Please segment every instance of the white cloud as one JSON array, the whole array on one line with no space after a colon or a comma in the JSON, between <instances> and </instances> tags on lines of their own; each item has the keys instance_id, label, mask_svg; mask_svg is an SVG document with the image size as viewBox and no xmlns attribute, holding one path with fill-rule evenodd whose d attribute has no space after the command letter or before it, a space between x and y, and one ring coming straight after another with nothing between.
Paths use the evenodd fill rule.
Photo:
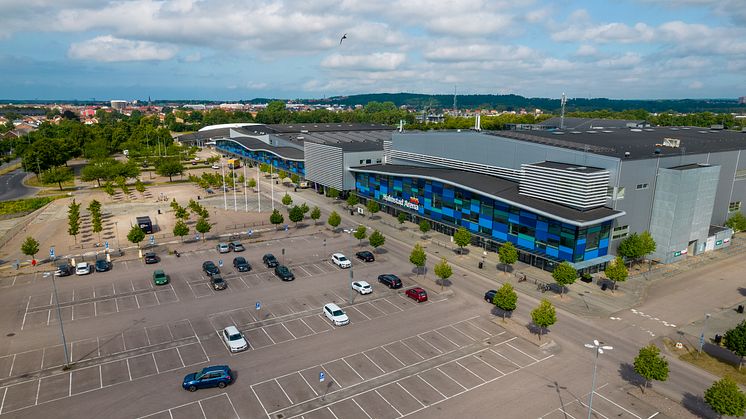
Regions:
<instances>
[{"instance_id":1,"label":"white cloud","mask_svg":"<svg viewBox=\"0 0 746 419\"><path fill-rule=\"evenodd\" d=\"M269 85L266 83L253 81L251 82L246 83L246 88L256 90L261 90L266 89Z\"/></svg>"},{"instance_id":2,"label":"white cloud","mask_svg":"<svg viewBox=\"0 0 746 419\"><path fill-rule=\"evenodd\" d=\"M655 35L653 29L646 24L642 23L638 23L633 26L621 23L610 23L601 25L589 26L582 25L572 26L552 34L552 39L556 41L565 42L587 42L589 41L601 43L615 42L622 43L629 43L648 42L653 40Z\"/></svg>"},{"instance_id":3,"label":"white cloud","mask_svg":"<svg viewBox=\"0 0 746 419\"><path fill-rule=\"evenodd\" d=\"M693 81L688 84L688 88L693 89L700 89L704 87L704 84L700 81L696 80L694 81Z\"/></svg>"},{"instance_id":4,"label":"white cloud","mask_svg":"<svg viewBox=\"0 0 746 419\"><path fill-rule=\"evenodd\" d=\"M584 45L579 46L575 53L576 56L581 57L591 57L597 55L598 51L596 47L586 44L582 44Z\"/></svg>"},{"instance_id":5,"label":"white cloud","mask_svg":"<svg viewBox=\"0 0 746 419\"><path fill-rule=\"evenodd\" d=\"M333 54L324 58L321 62L321 67L329 69L339 69L356 70L375 71L396 70L406 59L406 55L402 53L376 53L368 55L351 55Z\"/></svg>"},{"instance_id":6,"label":"white cloud","mask_svg":"<svg viewBox=\"0 0 746 419\"><path fill-rule=\"evenodd\" d=\"M172 46L160 45L152 42L142 41L135 41L108 36L100 36L87 41L72 44L68 51L68 56L74 59L100 61L104 62L168 60L175 56L177 49Z\"/></svg>"}]
</instances>

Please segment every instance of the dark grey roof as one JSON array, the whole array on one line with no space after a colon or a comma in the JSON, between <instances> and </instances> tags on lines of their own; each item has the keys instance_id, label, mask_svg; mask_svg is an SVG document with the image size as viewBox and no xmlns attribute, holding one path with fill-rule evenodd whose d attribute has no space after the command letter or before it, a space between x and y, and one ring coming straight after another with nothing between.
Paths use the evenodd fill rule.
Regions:
<instances>
[{"instance_id":1,"label":"dark grey roof","mask_svg":"<svg viewBox=\"0 0 746 419\"><path fill-rule=\"evenodd\" d=\"M339 147L346 151L368 151L383 150L383 140L390 140L394 130L390 127L378 124L311 124L309 125L267 125L235 128L234 131L246 135L270 135L298 145L302 148L304 140L316 143Z\"/></svg>"},{"instance_id":2,"label":"dark grey roof","mask_svg":"<svg viewBox=\"0 0 746 419\"><path fill-rule=\"evenodd\" d=\"M635 127L642 126L646 122L643 120L629 120L607 119L584 118L568 117L564 117L564 128L567 130L580 130L599 129L620 128ZM561 121L561 117L553 117L538 124L538 125L550 127L560 127Z\"/></svg>"},{"instance_id":3,"label":"dark grey roof","mask_svg":"<svg viewBox=\"0 0 746 419\"><path fill-rule=\"evenodd\" d=\"M639 129L587 130L583 131L563 130L541 131L493 131L487 132L491 135L583 151L620 158L637 159L656 158L662 156L688 155L741 150L746 148L746 133L726 130L713 130L695 127L658 127ZM680 139L680 147L662 146L665 139ZM656 149L660 151L657 155Z\"/></svg>"},{"instance_id":4,"label":"dark grey roof","mask_svg":"<svg viewBox=\"0 0 746 419\"><path fill-rule=\"evenodd\" d=\"M252 151L266 151L285 159L296 160L304 160L304 154L303 150L291 147L279 147L271 146L258 139L251 137L236 137L229 140L229 141L233 141Z\"/></svg>"},{"instance_id":5,"label":"dark grey roof","mask_svg":"<svg viewBox=\"0 0 746 419\"><path fill-rule=\"evenodd\" d=\"M605 207L601 207L583 211L519 194L519 183L500 178L482 174L451 169L429 168L414 166L385 164L387 165L369 165L350 168L354 172L374 172L399 176L414 176L439 180L474 191L523 208L572 224L580 226L585 226L616 218L626 214L622 211L618 211Z\"/></svg>"},{"instance_id":6,"label":"dark grey roof","mask_svg":"<svg viewBox=\"0 0 746 419\"><path fill-rule=\"evenodd\" d=\"M705 165L696 163L691 163L693 164L688 164L677 166L675 166L668 169L677 170L687 170L696 169L704 167L709 167L709 165Z\"/></svg>"},{"instance_id":7,"label":"dark grey roof","mask_svg":"<svg viewBox=\"0 0 746 419\"><path fill-rule=\"evenodd\" d=\"M184 134L177 137L180 142L189 142L199 140L208 140L216 138L229 138L230 134L230 128L220 128L218 129L209 130L203 131L199 131L187 134Z\"/></svg>"},{"instance_id":8,"label":"dark grey roof","mask_svg":"<svg viewBox=\"0 0 746 419\"><path fill-rule=\"evenodd\" d=\"M380 124L344 123L310 123L306 124L274 124L266 125L267 130L276 133L327 132L350 131L372 131L376 130L391 131L395 130L391 126Z\"/></svg>"},{"instance_id":9,"label":"dark grey roof","mask_svg":"<svg viewBox=\"0 0 746 419\"><path fill-rule=\"evenodd\" d=\"M545 167L584 173L593 173L606 171L606 169L593 167L583 166L558 162L548 161L544 161L538 163L534 163L530 164L533 166Z\"/></svg>"}]
</instances>

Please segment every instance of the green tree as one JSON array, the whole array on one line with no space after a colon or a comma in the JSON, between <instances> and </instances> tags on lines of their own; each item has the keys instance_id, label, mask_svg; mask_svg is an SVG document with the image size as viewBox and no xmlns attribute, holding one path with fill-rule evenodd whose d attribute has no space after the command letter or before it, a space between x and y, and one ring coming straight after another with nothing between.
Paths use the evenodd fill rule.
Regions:
<instances>
[{"instance_id":1,"label":"green tree","mask_svg":"<svg viewBox=\"0 0 746 419\"><path fill-rule=\"evenodd\" d=\"M548 327L556 323L556 310L549 300L543 299L540 303L531 313L532 322L539 328L539 341L541 336Z\"/></svg>"},{"instance_id":2,"label":"green tree","mask_svg":"<svg viewBox=\"0 0 746 419\"><path fill-rule=\"evenodd\" d=\"M308 205L305 202L301 204L300 207L301 210L304 215L310 211L310 209Z\"/></svg>"},{"instance_id":3,"label":"green tree","mask_svg":"<svg viewBox=\"0 0 746 419\"><path fill-rule=\"evenodd\" d=\"M257 184L255 179L253 178L249 178L247 182L247 187L251 188L255 188Z\"/></svg>"},{"instance_id":4,"label":"green tree","mask_svg":"<svg viewBox=\"0 0 746 419\"><path fill-rule=\"evenodd\" d=\"M730 228L734 230L734 232L738 232L746 230L746 217L740 212L736 212L729 217L725 223L725 226Z\"/></svg>"},{"instance_id":5,"label":"green tree","mask_svg":"<svg viewBox=\"0 0 746 419\"><path fill-rule=\"evenodd\" d=\"M197 222L195 226L196 231L201 234L202 238L203 243L206 239L205 235L210 231L212 226L211 225L208 220L204 217L200 217Z\"/></svg>"},{"instance_id":6,"label":"green tree","mask_svg":"<svg viewBox=\"0 0 746 419\"><path fill-rule=\"evenodd\" d=\"M327 222L330 226L336 229L340 224L341 222L341 216L335 211L333 211L329 216Z\"/></svg>"},{"instance_id":7,"label":"green tree","mask_svg":"<svg viewBox=\"0 0 746 419\"><path fill-rule=\"evenodd\" d=\"M291 197L287 192L282 198L281 203L282 201L283 205L287 206L291 205L293 201Z\"/></svg>"},{"instance_id":8,"label":"green tree","mask_svg":"<svg viewBox=\"0 0 746 419\"><path fill-rule=\"evenodd\" d=\"M454 241L459 248L459 254L463 254L463 248L468 245L471 241L471 234L465 227L461 227L454 233L453 237Z\"/></svg>"},{"instance_id":9,"label":"green tree","mask_svg":"<svg viewBox=\"0 0 746 419\"><path fill-rule=\"evenodd\" d=\"M380 231L376 230L374 230L374 232L370 235L369 239L369 243L376 251L378 247L385 245L385 237Z\"/></svg>"},{"instance_id":10,"label":"green tree","mask_svg":"<svg viewBox=\"0 0 746 419\"><path fill-rule=\"evenodd\" d=\"M359 244L361 244L362 240L366 238L367 236L367 228L363 225L359 225L356 229L353 234L354 237L359 240Z\"/></svg>"},{"instance_id":11,"label":"green tree","mask_svg":"<svg viewBox=\"0 0 746 419\"><path fill-rule=\"evenodd\" d=\"M612 292L616 287L616 282L625 282L628 276L628 271L626 266L623 260L620 256L617 256L614 261L608 264L604 272L607 278L613 281L614 284L612 288Z\"/></svg>"},{"instance_id":12,"label":"green tree","mask_svg":"<svg viewBox=\"0 0 746 419\"><path fill-rule=\"evenodd\" d=\"M566 260L561 263L556 265L552 273L553 278L561 288L561 296L564 294L566 286L574 283L577 278L577 273L576 269L571 266Z\"/></svg>"},{"instance_id":13,"label":"green tree","mask_svg":"<svg viewBox=\"0 0 746 419\"><path fill-rule=\"evenodd\" d=\"M35 260L35 254L39 253L39 248L40 244L37 240L30 236L27 236L21 246L21 250L24 255L31 256Z\"/></svg>"},{"instance_id":14,"label":"green tree","mask_svg":"<svg viewBox=\"0 0 746 419\"><path fill-rule=\"evenodd\" d=\"M74 237L75 243L77 243L77 236L80 230L80 204L76 203L74 198L72 202L68 208L68 233Z\"/></svg>"},{"instance_id":15,"label":"green tree","mask_svg":"<svg viewBox=\"0 0 746 419\"><path fill-rule=\"evenodd\" d=\"M439 263L434 266L434 274L438 277L440 281L441 289L442 291L445 281L448 280L452 276L453 272L452 267L448 263L444 256Z\"/></svg>"},{"instance_id":16,"label":"green tree","mask_svg":"<svg viewBox=\"0 0 746 419\"><path fill-rule=\"evenodd\" d=\"M497 291L493 298L492 303L496 306L503 311L503 322L505 319L505 312L510 312L514 311L517 307L517 300L518 296L511 284L505 282Z\"/></svg>"},{"instance_id":17,"label":"green tree","mask_svg":"<svg viewBox=\"0 0 746 419\"><path fill-rule=\"evenodd\" d=\"M504 272L506 272L508 266L510 266L515 263L518 259L518 254L517 250L514 245L510 242L506 242L500 246L498 251L499 259L504 268Z\"/></svg>"},{"instance_id":18,"label":"green tree","mask_svg":"<svg viewBox=\"0 0 746 419\"><path fill-rule=\"evenodd\" d=\"M123 194L125 195L129 195L129 189L127 186L126 182L126 178L122 176L116 177L116 181L118 185L121 189Z\"/></svg>"},{"instance_id":19,"label":"green tree","mask_svg":"<svg viewBox=\"0 0 746 419\"><path fill-rule=\"evenodd\" d=\"M644 388L648 387L652 380L662 381L666 381L668 378L669 369L667 360L660 353L660 349L653 344L651 344L640 349L638 356L634 360L634 370L645 379L644 385L641 386L641 391L644 392Z\"/></svg>"},{"instance_id":20,"label":"green tree","mask_svg":"<svg viewBox=\"0 0 746 419\"><path fill-rule=\"evenodd\" d=\"M327 197L336 199L337 198L340 196L340 191L334 188L328 188L326 191L326 195Z\"/></svg>"},{"instance_id":21,"label":"green tree","mask_svg":"<svg viewBox=\"0 0 746 419\"><path fill-rule=\"evenodd\" d=\"M146 188L143 182L138 178L135 183L135 187L136 191L142 195L145 192Z\"/></svg>"},{"instance_id":22,"label":"green tree","mask_svg":"<svg viewBox=\"0 0 746 419\"><path fill-rule=\"evenodd\" d=\"M351 192L346 201L346 202L349 207L353 207L357 205L359 202L359 200L356 194L352 193Z\"/></svg>"},{"instance_id":23,"label":"green tree","mask_svg":"<svg viewBox=\"0 0 746 419\"><path fill-rule=\"evenodd\" d=\"M288 214L290 221L295 222L297 228L297 223L303 220L304 216L303 209L299 206L295 205L289 210Z\"/></svg>"},{"instance_id":24,"label":"green tree","mask_svg":"<svg viewBox=\"0 0 746 419\"><path fill-rule=\"evenodd\" d=\"M173 229L173 234L176 236L180 237L180 238L183 243L183 237L189 234L189 229L186 223L181 219L179 219L176 223Z\"/></svg>"},{"instance_id":25,"label":"green tree","mask_svg":"<svg viewBox=\"0 0 746 419\"><path fill-rule=\"evenodd\" d=\"M175 217L181 220L185 220L189 219L189 213L188 209L177 204L177 208L175 210Z\"/></svg>"},{"instance_id":26,"label":"green tree","mask_svg":"<svg viewBox=\"0 0 746 419\"><path fill-rule=\"evenodd\" d=\"M656 251L656 245L655 241L650 233L647 230L642 232L639 237L640 241L640 251L642 254L642 258Z\"/></svg>"},{"instance_id":27,"label":"green tree","mask_svg":"<svg viewBox=\"0 0 746 419\"><path fill-rule=\"evenodd\" d=\"M87 209L92 215L96 214L100 215L102 206L100 202L94 199L89 204L87 208Z\"/></svg>"},{"instance_id":28,"label":"green tree","mask_svg":"<svg viewBox=\"0 0 746 419\"><path fill-rule=\"evenodd\" d=\"M410 255L409 259L412 264L416 267L419 275L421 273L422 269L425 265L427 257L423 247L418 243L416 243Z\"/></svg>"},{"instance_id":29,"label":"green tree","mask_svg":"<svg viewBox=\"0 0 746 419\"><path fill-rule=\"evenodd\" d=\"M63 190L62 183L72 181L74 178L73 172L70 168L62 166L55 166L46 171L41 174L41 181L45 184L50 184L57 183L60 190Z\"/></svg>"},{"instance_id":30,"label":"green tree","mask_svg":"<svg viewBox=\"0 0 746 419\"><path fill-rule=\"evenodd\" d=\"M321 212L318 206L315 206L311 212L310 216L311 218L314 222L315 225L319 219L321 216Z\"/></svg>"},{"instance_id":31,"label":"green tree","mask_svg":"<svg viewBox=\"0 0 746 419\"><path fill-rule=\"evenodd\" d=\"M375 201L371 199L367 202L366 208L372 217L375 214L380 211L380 205Z\"/></svg>"},{"instance_id":32,"label":"green tree","mask_svg":"<svg viewBox=\"0 0 746 419\"><path fill-rule=\"evenodd\" d=\"M419 229L423 234L423 235L428 233L429 232L431 228L430 223L426 220L424 219L420 221L419 225Z\"/></svg>"},{"instance_id":33,"label":"green tree","mask_svg":"<svg viewBox=\"0 0 746 419\"><path fill-rule=\"evenodd\" d=\"M270 222L274 225L276 226L281 224L284 222L284 218L282 214L276 209L275 209L270 216Z\"/></svg>"},{"instance_id":34,"label":"green tree","mask_svg":"<svg viewBox=\"0 0 746 419\"><path fill-rule=\"evenodd\" d=\"M404 212L399 212L398 216L397 214L397 219L400 225L403 225L407 218L407 214Z\"/></svg>"},{"instance_id":35,"label":"green tree","mask_svg":"<svg viewBox=\"0 0 746 419\"><path fill-rule=\"evenodd\" d=\"M103 230L103 225L102 220L100 214L98 215L92 216L92 231L98 235L99 241L100 243L101 239L101 233Z\"/></svg>"},{"instance_id":36,"label":"green tree","mask_svg":"<svg viewBox=\"0 0 746 419\"><path fill-rule=\"evenodd\" d=\"M720 380L714 382L712 386L705 391L704 396L705 401L717 414L722 415L738 417L743 416L746 412L746 395L740 389L737 383L731 378L726 376Z\"/></svg>"},{"instance_id":37,"label":"green tree","mask_svg":"<svg viewBox=\"0 0 746 419\"><path fill-rule=\"evenodd\" d=\"M135 244L140 248L140 244L145 238L145 232L137 225L133 225L129 232L127 236L128 241Z\"/></svg>"},{"instance_id":38,"label":"green tree","mask_svg":"<svg viewBox=\"0 0 746 419\"><path fill-rule=\"evenodd\" d=\"M116 192L112 183L111 182L107 182L104 186L104 191L111 197L113 197L116 193Z\"/></svg>"},{"instance_id":39,"label":"green tree","mask_svg":"<svg viewBox=\"0 0 746 419\"><path fill-rule=\"evenodd\" d=\"M746 321L742 321L734 328L726 331L723 338L725 347L740 357L739 366L740 371L743 361L743 357L746 356Z\"/></svg>"},{"instance_id":40,"label":"green tree","mask_svg":"<svg viewBox=\"0 0 746 419\"><path fill-rule=\"evenodd\" d=\"M621 241L616 252L620 255L629 260L638 260L644 255L643 250L643 245L642 241L640 237L637 233L633 233Z\"/></svg>"},{"instance_id":41,"label":"green tree","mask_svg":"<svg viewBox=\"0 0 746 419\"><path fill-rule=\"evenodd\" d=\"M165 158L159 160L156 165L155 170L158 175L163 176L168 176L171 182L174 175L180 175L184 173L185 169L183 163L179 159L175 158Z\"/></svg>"}]
</instances>

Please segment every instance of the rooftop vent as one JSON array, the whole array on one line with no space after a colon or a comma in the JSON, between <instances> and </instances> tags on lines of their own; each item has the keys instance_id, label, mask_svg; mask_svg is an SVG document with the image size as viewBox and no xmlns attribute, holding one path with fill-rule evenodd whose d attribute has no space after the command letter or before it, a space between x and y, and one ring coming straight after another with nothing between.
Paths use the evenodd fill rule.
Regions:
<instances>
[{"instance_id":1,"label":"rooftop vent","mask_svg":"<svg viewBox=\"0 0 746 419\"><path fill-rule=\"evenodd\" d=\"M659 148L655 148L654 150L654 154L658 155L661 154L661 149Z\"/></svg>"},{"instance_id":2,"label":"rooftop vent","mask_svg":"<svg viewBox=\"0 0 746 419\"><path fill-rule=\"evenodd\" d=\"M571 131L572 134L580 134L583 132L577 131Z\"/></svg>"},{"instance_id":3,"label":"rooftop vent","mask_svg":"<svg viewBox=\"0 0 746 419\"><path fill-rule=\"evenodd\" d=\"M642 130L640 129L634 128L629 130L632 132L642 132Z\"/></svg>"},{"instance_id":4,"label":"rooftop vent","mask_svg":"<svg viewBox=\"0 0 746 419\"><path fill-rule=\"evenodd\" d=\"M304 140L305 137L303 136L297 136L296 139L299 140Z\"/></svg>"},{"instance_id":5,"label":"rooftop vent","mask_svg":"<svg viewBox=\"0 0 746 419\"><path fill-rule=\"evenodd\" d=\"M628 151L624 153L625 158L629 158L630 156L630 151L629 153Z\"/></svg>"},{"instance_id":6,"label":"rooftop vent","mask_svg":"<svg viewBox=\"0 0 746 419\"><path fill-rule=\"evenodd\" d=\"M592 130L589 130L585 132L589 133L595 133L598 131Z\"/></svg>"},{"instance_id":7,"label":"rooftop vent","mask_svg":"<svg viewBox=\"0 0 746 419\"><path fill-rule=\"evenodd\" d=\"M601 132L606 133L611 133L614 131L608 130L604 130Z\"/></svg>"},{"instance_id":8,"label":"rooftop vent","mask_svg":"<svg viewBox=\"0 0 746 419\"><path fill-rule=\"evenodd\" d=\"M306 130L300 130L301 133L307 133L310 131Z\"/></svg>"},{"instance_id":9,"label":"rooftop vent","mask_svg":"<svg viewBox=\"0 0 746 419\"><path fill-rule=\"evenodd\" d=\"M654 129L650 128L645 128L644 131L650 132L654 132Z\"/></svg>"},{"instance_id":10,"label":"rooftop vent","mask_svg":"<svg viewBox=\"0 0 746 419\"><path fill-rule=\"evenodd\" d=\"M680 145L680 140L675 138L665 137L662 145L667 147L671 147L678 148Z\"/></svg>"}]
</instances>

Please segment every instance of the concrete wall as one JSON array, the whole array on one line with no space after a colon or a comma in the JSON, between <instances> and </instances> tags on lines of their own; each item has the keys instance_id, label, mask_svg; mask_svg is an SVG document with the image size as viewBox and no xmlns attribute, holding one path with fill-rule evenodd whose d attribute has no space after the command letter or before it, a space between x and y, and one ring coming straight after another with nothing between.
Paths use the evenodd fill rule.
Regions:
<instances>
[{"instance_id":1,"label":"concrete wall","mask_svg":"<svg viewBox=\"0 0 746 419\"><path fill-rule=\"evenodd\" d=\"M369 164L380 164L383 160L383 150L373 150L375 151L344 152L344 181L343 190L355 190L355 178L353 173L348 169L351 167L361 166ZM370 159L370 163L366 162Z\"/></svg>"},{"instance_id":2,"label":"concrete wall","mask_svg":"<svg viewBox=\"0 0 746 419\"><path fill-rule=\"evenodd\" d=\"M322 185L340 190L344 190L345 175L347 175L344 165L344 156L341 148L310 142L304 142L305 178L308 180Z\"/></svg>"}]
</instances>

